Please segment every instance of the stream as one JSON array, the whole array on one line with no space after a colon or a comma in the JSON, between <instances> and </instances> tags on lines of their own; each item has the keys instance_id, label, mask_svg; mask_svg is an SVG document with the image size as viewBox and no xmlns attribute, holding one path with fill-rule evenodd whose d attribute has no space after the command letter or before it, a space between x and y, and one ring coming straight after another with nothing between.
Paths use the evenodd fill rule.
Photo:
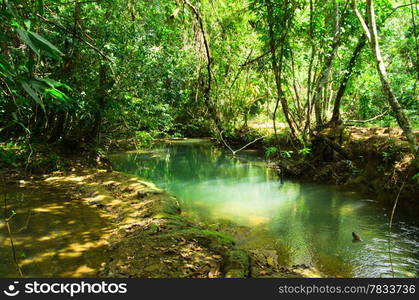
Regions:
<instances>
[{"instance_id":1,"label":"stream","mask_svg":"<svg viewBox=\"0 0 419 300\"><path fill-rule=\"evenodd\" d=\"M336 186L302 183L287 180L281 183L278 178L275 171L267 167L261 154L253 151L243 151L233 158L230 153L216 147L206 140L193 139L189 140L156 143L150 151L110 155L115 170L126 172L153 182L177 197L185 214L201 222L229 222L250 228L250 233L238 241L238 245L244 248L277 249L280 255L282 264L310 264L327 276L338 277L391 277L393 273L397 277L419 277L419 221L410 217L396 214L391 235L392 267L389 260L388 239L388 210L379 205L378 199L364 197L355 191L344 191ZM352 243L352 231L361 235L363 242Z\"/></svg>"}]
</instances>

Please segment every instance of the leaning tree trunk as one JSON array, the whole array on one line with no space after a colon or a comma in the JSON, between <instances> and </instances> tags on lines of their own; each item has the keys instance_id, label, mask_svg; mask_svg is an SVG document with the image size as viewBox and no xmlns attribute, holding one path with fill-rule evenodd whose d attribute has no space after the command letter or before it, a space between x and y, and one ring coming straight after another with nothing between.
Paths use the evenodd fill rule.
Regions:
<instances>
[{"instance_id":1,"label":"leaning tree trunk","mask_svg":"<svg viewBox=\"0 0 419 300\"><path fill-rule=\"evenodd\" d=\"M297 131L295 125L292 120L290 116L290 112L287 101L284 94L282 87L282 73L285 42L286 42L286 33L283 34L280 40L281 45L281 49L279 57L279 66L277 62L276 48L274 36L273 11L272 4L269 0L266 1L268 23L269 45L270 46L271 58L272 69L275 77L275 81L277 90L277 98L275 107L273 115L273 122L275 134L277 138L276 121L276 115L279 103L281 103L284 115L290 129L291 133L293 139L297 140ZM283 24L284 30L287 22L286 17L284 17Z\"/></svg>"},{"instance_id":2,"label":"leaning tree trunk","mask_svg":"<svg viewBox=\"0 0 419 300\"><path fill-rule=\"evenodd\" d=\"M391 86L380 50L375 17L375 13L373 4L373 0L367 0L367 15L368 25L356 7L356 0L353 0L353 8L356 15L359 20L364 31L368 39L370 46L375 58L377 71L379 75L383 90L385 93L389 104L396 116L397 122L402 129L406 137L413 154L416 156L417 148L416 142L409 120L406 115L396 97L395 96Z\"/></svg>"},{"instance_id":3,"label":"leaning tree trunk","mask_svg":"<svg viewBox=\"0 0 419 300\"><path fill-rule=\"evenodd\" d=\"M200 32L201 32L207 61L207 80L206 85L204 88L204 96L203 94L205 104L208 111L215 125L219 134L223 131L222 123L221 122L221 118L211 98L212 78L212 69L211 71L212 63L212 59L209 46L204 27L203 21L201 15L196 7L191 4L188 0L183 0L184 4L188 6L195 17L195 18L198 23Z\"/></svg>"},{"instance_id":4,"label":"leaning tree trunk","mask_svg":"<svg viewBox=\"0 0 419 300\"><path fill-rule=\"evenodd\" d=\"M336 56L341 40L341 31L340 26L341 22L339 9L337 1L335 0L334 3L335 30L334 33L333 42L328 53L327 54L323 68L320 74L313 93L312 100L314 105L316 122L316 127L320 128L323 124L321 99L321 92L327 85L333 65L334 60Z\"/></svg>"},{"instance_id":5,"label":"leaning tree trunk","mask_svg":"<svg viewBox=\"0 0 419 300\"><path fill-rule=\"evenodd\" d=\"M339 87L335 100L332 117L329 124L337 124L341 121L340 108L341 100L344 95L347 85L357 61L358 57L366 43L364 34L358 41L356 46L345 70L345 73Z\"/></svg>"}]
</instances>

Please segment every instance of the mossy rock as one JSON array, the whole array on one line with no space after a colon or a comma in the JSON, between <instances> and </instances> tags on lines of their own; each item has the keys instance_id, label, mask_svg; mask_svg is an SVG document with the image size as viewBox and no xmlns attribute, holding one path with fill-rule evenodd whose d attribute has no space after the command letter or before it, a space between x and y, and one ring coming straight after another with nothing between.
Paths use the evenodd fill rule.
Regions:
<instances>
[{"instance_id":1,"label":"mossy rock","mask_svg":"<svg viewBox=\"0 0 419 300\"><path fill-rule=\"evenodd\" d=\"M187 228L193 226L189 221L182 216L180 215L176 215L165 213L161 212L163 213L158 213L152 216L152 218L156 219L160 219L164 220L165 225L167 228L176 230Z\"/></svg>"},{"instance_id":2,"label":"mossy rock","mask_svg":"<svg viewBox=\"0 0 419 300\"><path fill-rule=\"evenodd\" d=\"M234 245L235 243L234 239L229 236L224 234L220 232L204 229L194 228L190 228L182 230L175 233L175 235L182 235L190 239L194 238L200 241L204 245L211 247L217 248L219 246L225 246L230 247Z\"/></svg>"}]
</instances>

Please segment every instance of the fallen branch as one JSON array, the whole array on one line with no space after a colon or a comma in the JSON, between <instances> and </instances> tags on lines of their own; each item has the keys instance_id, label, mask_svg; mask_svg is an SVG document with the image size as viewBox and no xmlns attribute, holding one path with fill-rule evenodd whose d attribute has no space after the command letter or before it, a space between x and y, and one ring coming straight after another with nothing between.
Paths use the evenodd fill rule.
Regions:
<instances>
[{"instance_id":1,"label":"fallen branch","mask_svg":"<svg viewBox=\"0 0 419 300\"><path fill-rule=\"evenodd\" d=\"M30 208L28 211L28 215L24 226L19 229L18 232L20 232L28 229L30 220L32 215L32 211Z\"/></svg>"},{"instance_id":2,"label":"fallen branch","mask_svg":"<svg viewBox=\"0 0 419 300\"><path fill-rule=\"evenodd\" d=\"M221 130L220 134L220 138L221 140L227 148L231 151L233 156L237 155L235 154L243 150L249 146L262 139L266 137L266 135L261 137L257 138L251 142L250 142L242 147L236 150L232 149L230 145L225 141L222 135L223 130L222 132Z\"/></svg>"},{"instance_id":3,"label":"fallen branch","mask_svg":"<svg viewBox=\"0 0 419 300\"><path fill-rule=\"evenodd\" d=\"M343 120L344 124L353 123L365 123L373 121L380 118L389 112L387 111L389 110L387 110L382 113L374 117L367 120L348 120L344 121Z\"/></svg>"}]
</instances>

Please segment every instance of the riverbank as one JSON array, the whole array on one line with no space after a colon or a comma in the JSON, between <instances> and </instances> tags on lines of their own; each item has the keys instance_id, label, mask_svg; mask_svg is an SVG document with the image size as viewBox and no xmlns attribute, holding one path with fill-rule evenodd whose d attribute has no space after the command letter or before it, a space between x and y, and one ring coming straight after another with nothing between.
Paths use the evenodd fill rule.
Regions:
<instances>
[{"instance_id":1,"label":"riverbank","mask_svg":"<svg viewBox=\"0 0 419 300\"><path fill-rule=\"evenodd\" d=\"M348 190L354 190L377 199L386 207L391 210L396 199L398 199L397 209L413 216L419 215L419 203L417 199L419 184L419 166L410 150L401 130L393 128L374 128L346 127L342 126L334 129L326 129L317 133L312 142L312 153L292 162L284 160L279 163L279 167L285 172L288 177L317 182L339 185ZM419 134L417 131L415 136L419 138Z\"/></svg>"},{"instance_id":2,"label":"riverbank","mask_svg":"<svg viewBox=\"0 0 419 300\"><path fill-rule=\"evenodd\" d=\"M24 275L42 277L114 277L179 278L183 277L202 278L272 277L319 277L319 273L305 264L286 268L279 264L281 253L268 249L240 249L227 231L236 225L230 224L228 229L217 226L211 228L202 224L196 224L182 215L180 206L175 198L150 183L124 173L113 171L104 156L89 159L76 159L69 157L60 157L64 167L59 171L48 172L47 174L29 174L17 169L12 175L3 170L1 175L3 195L9 199L7 204L9 213L15 210L16 214L11 220L12 234L19 263ZM0 242L4 246L1 255L7 263L9 271L4 276L13 276L13 262L9 239L4 235ZM19 202L19 193L25 196L24 205Z\"/></svg>"},{"instance_id":3,"label":"riverbank","mask_svg":"<svg viewBox=\"0 0 419 300\"><path fill-rule=\"evenodd\" d=\"M36 276L57 277L183 277L320 277L320 272L305 264L290 266L286 262L288 254L287 249L276 244L270 244L271 236L262 241L265 232L260 233L255 241L248 243L241 243L247 238L248 228L232 223L225 224L218 222L212 224L198 223L184 215L177 200L151 183L139 179L131 175L113 171L108 158L95 152L88 152L77 156L43 150L34 154L43 164L30 165L27 169L15 169L15 174L9 169L2 173L2 178L7 178L6 185L25 191L26 203L42 200L42 205L32 204L33 208L10 204L9 211L17 207L13 227L19 231L15 234L18 256L24 270L32 270L28 274ZM346 161L329 149L318 151L313 147L313 152L305 156L293 152L291 158L295 157L289 170L296 170L295 166L307 164L306 168L311 168L313 163L317 164L312 173L302 172L311 182L321 173L320 163L326 168ZM59 171L49 171L51 158L58 157ZM4 237L1 242L8 250L7 260L11 262L10 242ZM36 236L37 241L48 241L48 243L33 243L30 236ZM44 224L40 234L34 234L40 223ZM335 276L344 276L351 273L344 270ZM355 178L355 173L344 173L347 178ZM34 273L37 269L45 270L46 275ZM322 182L335 177L325 174ZM362 159L356 163L362 171ZM164 158L157 154L151 154L156 159ZM132 150L132 142L125 147ZM327 162L327 153L333 158ZM27 224L28 230L19 230ZM58 218L66 221L57 224ZM31 209L36 213L29 217ZM49 224L54 224L54 229L49 228ZM363 151L372 148L364 146ZM375 156L380 152L372 150ZM38 200L30 198L35 194ZM47 263L52 256L53 263ZM329 257L321 261L331 261ZM34 259L42 256L46 259ZM321 159L315 160L321 154Z\"/></svg>"},{"instance_id":4,"label":"riverbank","mask_svg":"<svg viewBox=\"0 0 419 300\"><path fill-rule=\"evenodd\" d=\"M238 136L232 138L228 141L239 147L259 136L264 135L263 141L259 141L251 146L265 152L268 156L270 166L278 170L278 175L283 178L293 179L301 181L325 184L338 185L347 190L355 190L369 197L379 200L391 212L396 198L398 199L397 209L413 216L419 215L419 201L417 201L417 195L419 191L419 166L418 161L411 152L401 129L397 128L380 127L339 126L332 128L327 128L315 133L311 139L309 149L293 143L286 130L279 126L282 129L278 133L278 142L274 136L273 129L265 124L251 124L249 130L245 132L239 132ZM415 138L419 141L419 131L415 129Z\"/></svg>"}]
</instances>

